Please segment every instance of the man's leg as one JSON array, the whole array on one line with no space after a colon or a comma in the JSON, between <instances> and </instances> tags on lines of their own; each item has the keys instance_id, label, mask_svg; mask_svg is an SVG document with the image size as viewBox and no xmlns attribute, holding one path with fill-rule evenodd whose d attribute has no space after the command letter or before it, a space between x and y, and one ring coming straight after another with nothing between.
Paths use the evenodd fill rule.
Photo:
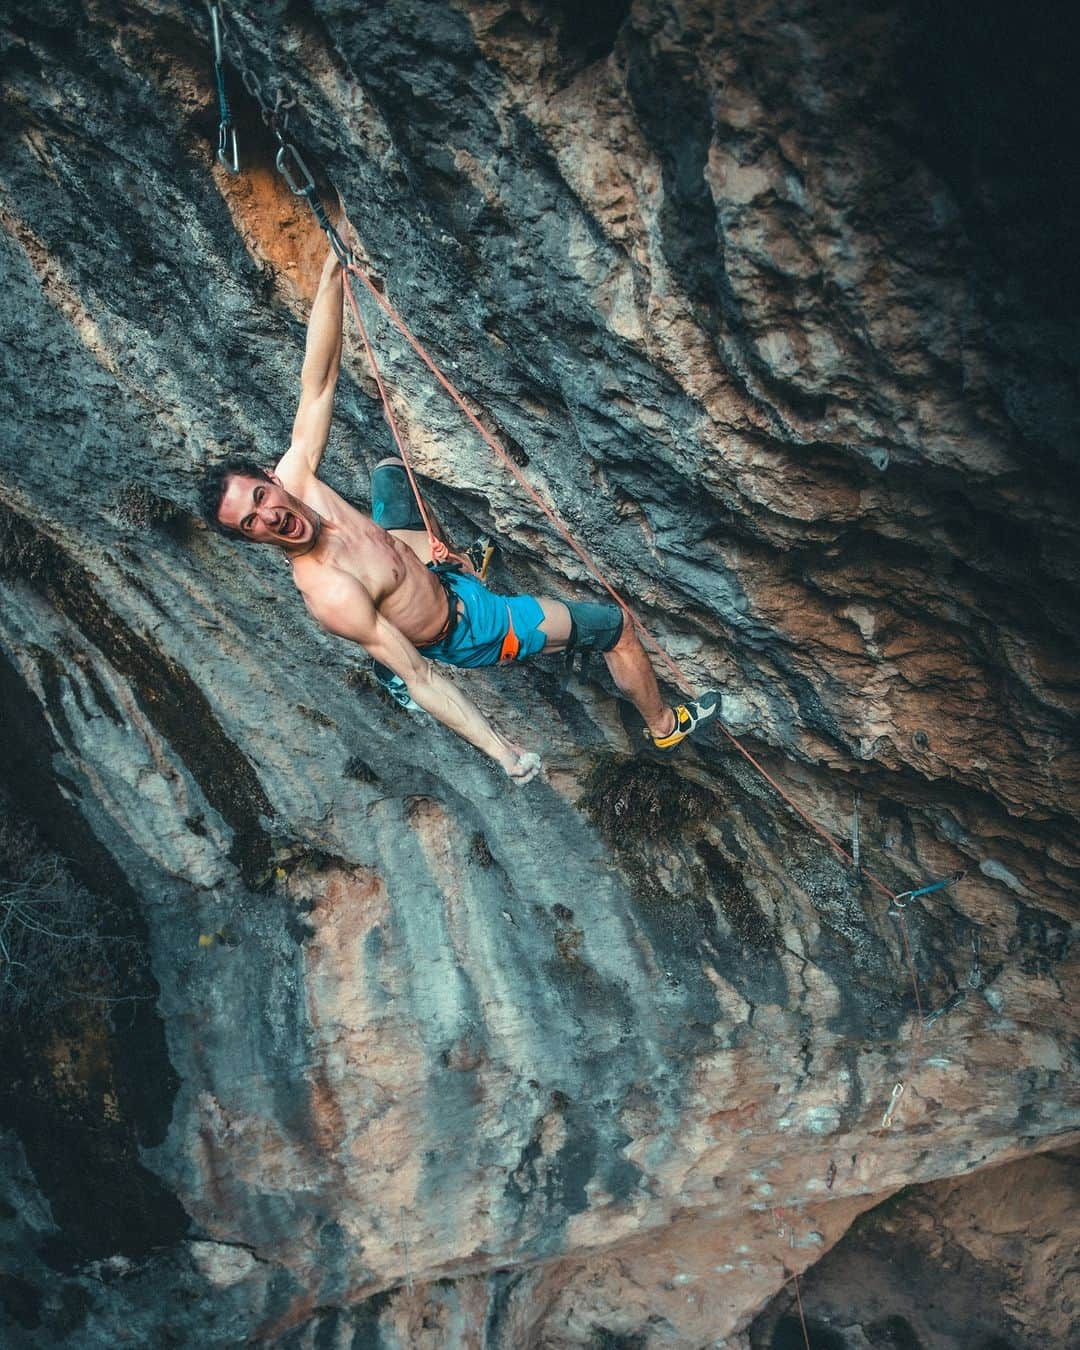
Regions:
<instances>
[{"instance_id":1,"label":"man's leg","mask_svg":"<svg viewBox=\"0 0 1080 1350\"><path fill-rule=\"evenodd\" d=\"M600 651L618 688L639 712L657 749L668 753L719 710L720 698L718 691L706 691L695 700L672 707L664 702L648 655L622 610L611 603L575 602L568 604L553 600L539 600L544 616L539 630L545 635L544 651L556 652L564 649L572 639L580 649Z\"/></svg>"},{"instance_id":2,"label":"man's leg","mask_svg":"<svg viewBox=\"0 0 1080 1350\"><path fill-rule=\"evenodd\" d=\"M624 623L615 645L601 652L619 691L637 708L653 737L666 737L674 731L676 720L673 710L664 702L648 656L630 625ZM561 601L541 598L539 602L545 615L539 629L546 635L544 653L556 653L565 649L569 642L572 629L570 608ZM584 640L581 646L592 648L594 644ZM600 606L591 606L587 609L600 611Z\"/></svg>"},{"instance_id":3,"label":"man's leg","mask_svg":"<svg viewBox=\"0 0 1080 1350\"><path fill-rule=\"evenodd\" d=\"M372 519L407 544L424 564L430 563L432 559L429 539L422 515L402 460L395 456L382 459L375 465L371 477ZM437 518L426 500L424 506L434 533L443 543L447 542Z\"/></svg>"},{"instance_id":4,"label":"man's leg","mask_svg":"<svg viewBox=\"0 0 1080 1350\"><path fill-rule=\"evenodd\" d=\"M430 542L422 515L402 460L396 456L383 459L373 469L371 481L372 519L407 544L425 566L433 561ZM454 557L465 569L483 577L494 550L490 540L482 536L462 553L454 553ZM423 505L435 537L453 552L453 547L440 521L430 503L424 498Z\"/></svg>"},{"instance_id":5,"label":"man's leg","mask_svg":"<svg viewBox=\"0 0 1080 1350\"><path fill-rule=\"evenodd\" d=\"M619 640L613 648L602 654L614 681L622 693L632 702L644 719L652 737L666 737L674 732L677 720L673 709L663 701L650 660L631 625L625 623Z\"/></svg>"}]
</instances>

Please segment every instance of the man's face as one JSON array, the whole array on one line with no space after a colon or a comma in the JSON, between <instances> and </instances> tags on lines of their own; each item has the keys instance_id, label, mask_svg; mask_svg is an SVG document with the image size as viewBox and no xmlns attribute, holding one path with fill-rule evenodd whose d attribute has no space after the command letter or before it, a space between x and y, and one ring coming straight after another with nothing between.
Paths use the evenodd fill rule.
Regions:
<instances>
[{"instance_id":1,"label":"man's face","mask_svg":"<svg viewBox=\"0 0 1080 1350\"><path fill-rule=\"evenodd\" d=\"M272 544L288 552L307 550L318 530L318 518L312 509L285 490L274 475L269 480L236 474L229 478L218 512L218 519L222 525L235 530L252 542Z\"/></svg>"}]
</instances>

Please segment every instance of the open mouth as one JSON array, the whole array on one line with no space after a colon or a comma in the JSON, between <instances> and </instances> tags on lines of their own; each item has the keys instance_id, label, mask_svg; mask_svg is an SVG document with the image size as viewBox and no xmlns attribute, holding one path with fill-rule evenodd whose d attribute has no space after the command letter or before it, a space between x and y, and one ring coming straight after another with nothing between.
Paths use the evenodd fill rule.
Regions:
<instances>
[{"instance_id":1,"label":"open mouth","mask_svg":"<svg viewBox=\"0 0 1080 1350\"><path fill-rule=\"evenodd\" d=\"M289 539L296 539L301 535L303 527L301 519L293 513L286 511L283 518L279 531L281 537Z\"/></svg>"}]
</instances>

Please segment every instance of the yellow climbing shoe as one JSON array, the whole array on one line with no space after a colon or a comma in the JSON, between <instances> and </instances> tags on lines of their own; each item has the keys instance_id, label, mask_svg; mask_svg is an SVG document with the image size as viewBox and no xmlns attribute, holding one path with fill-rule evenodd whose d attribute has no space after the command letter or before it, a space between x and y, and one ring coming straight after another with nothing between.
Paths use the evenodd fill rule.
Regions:
<instances>
[{"instance_id":1,"label":"yellow climbing shoe","mask_svg":"<svg viewBox=\"0 0 1080 1350\"><path fill-rule=\"evenodd\" d=\"M720 710L720 692L710 690L701 695L696 701L674 707L675 726L669 734L659 737L646 733L654 748L662 752L673 752L681 742L698 730L698 728Z\"/></svg>"}]
</instances>

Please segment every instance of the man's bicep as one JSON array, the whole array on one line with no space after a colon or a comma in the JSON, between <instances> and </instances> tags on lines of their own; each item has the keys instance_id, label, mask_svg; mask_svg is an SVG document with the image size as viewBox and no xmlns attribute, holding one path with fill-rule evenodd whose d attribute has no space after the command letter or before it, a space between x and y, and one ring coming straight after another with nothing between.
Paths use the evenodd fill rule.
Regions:
<instances>
[{"instance_id":1,"label":"man's bicep","mask_svg":"<svg viewBox=\"0 0 1080 1350\"><path fill-rule=\"evenodd\" d=\"M335 391L335 382L328 382L320 387L303 386L293 425L290 448L287 454L303 458L311 472L316 472L326 447L332 425Z\"/></svg>"}]
</instances>

